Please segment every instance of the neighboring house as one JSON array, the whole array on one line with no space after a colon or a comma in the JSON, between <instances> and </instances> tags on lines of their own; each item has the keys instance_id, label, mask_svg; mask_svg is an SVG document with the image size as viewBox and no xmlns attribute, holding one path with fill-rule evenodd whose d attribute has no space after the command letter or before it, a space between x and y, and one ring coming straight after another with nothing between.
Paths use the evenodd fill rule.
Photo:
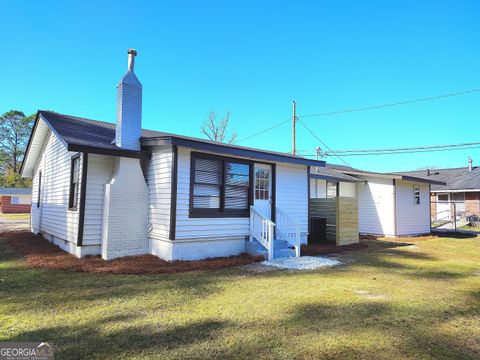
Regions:
<instances>
[{"instance_id":1,"label":"neighboring house","mask_svg":"<svg viewBox=\"0 0 480 360\"><path fill-rule=\"evenodd\" d=\"M424 179L409 175L369 172L356 169L346 166L327 164L326 169L331 172L347 175L360 181L355 182L344 179L330 180L326 178L324 195L329 196L347 194L353 194L354 186L358 204L358 229L360 234L388 236L411 236L430 233L430 205L429 196L431 184L443 184L442 182L432 179ZM320 187L324 187L322 182Z\"/></svg>"},{"instance_id":2,"label":"neighboring house","mask_svg":"<svg viewBox=\"0 0 480 360\"><path fill-rule=\"evenodd\" d=\"M264 254L270 258L277 256L299 256L300 243L306 243L308 234L309 166L323 167L325 163L286 154L226 144L161 132L141 129L142 86L134 73L134 58L136 54L133 50L129 52L128 71L117 87L117 124L91 120L45 111L38 112L21 170L23 177L33 178L32 232L44 234L45 238L78 257L101 254L104 259L141 254L152 254L167 260L189 260L240 254L245 251Z\"/></svg>"},{"instance_id":3,"label":"neighboring house","mask_svg":"<svg viewBox=\"0 0 480 360\"><path fill-rule=\"evenodd\" d=\"M480 167L474 167L470 158L467 165L469 166L458 168L434 169L406 172L404 174L422 178L444 182L443 185L436 184L431 186L431 201L432 219L439 221L451 221L455 212L457 219L472 215L480 216Z\"/></svg>"},{"instance_id":4,"label":"neighboring house","mask_svg":"<svg viewBox=\"0 0 480 360\"><path fill-rule=\"evenodd\" d=\"M32 194L31 196L32 190L31 188L0 188L0 213L30 213L31 208Z\"/></svg>"}]
</instances>

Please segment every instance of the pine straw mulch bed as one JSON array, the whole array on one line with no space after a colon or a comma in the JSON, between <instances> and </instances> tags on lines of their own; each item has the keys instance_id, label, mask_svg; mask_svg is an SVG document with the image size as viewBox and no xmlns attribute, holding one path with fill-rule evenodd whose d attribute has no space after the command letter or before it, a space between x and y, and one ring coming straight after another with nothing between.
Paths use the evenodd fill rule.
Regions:
<instances>
[{"instance_id":1,"label":"pine straw mulch bed","mask_svg":"<svg viewBox=\"0 0 480 360\"><path fill-rule=\"evenodd\" d=\"M245 254L237 256L207 259L199 261L179 261L169 262L152 255L130 256L107 261L98 256L92 256L79 259L65 252L42 237L26 231L13 231L0 234L1 238L6 239L8 244L15 250L24 257L29 267L34 268L80 272L141 275L142 274L158 274L210 270L214 270L249 264L262 261L264 257Z\"/></svg>"}]
</instances>

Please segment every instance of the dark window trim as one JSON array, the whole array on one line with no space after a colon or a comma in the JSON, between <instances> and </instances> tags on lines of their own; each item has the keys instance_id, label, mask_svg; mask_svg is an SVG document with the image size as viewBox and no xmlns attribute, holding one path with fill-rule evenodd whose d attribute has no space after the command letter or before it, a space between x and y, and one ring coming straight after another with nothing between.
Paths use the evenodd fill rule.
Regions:
<instances>
[{"instance_id":1,"label":"dark window trim","mask_svg":"<svg viewBox=\"0 0 480 360\"><path fill-rule=\"evenodd\" d=\"M272 203L271 204L271 219L275 224L276 220L276 164L271 164L271 192L272 190L271 199Z\"/></svg>"},{"instance_id":2,"label":"dark window trim","mask_svg":"<svg viewBox=\"0 0 480 360\"><path fill-rule=\"evenodd\" d=\"M38 173L39 178L37 192L37 208L41 207L40 206L41 200L41 194L42 176L42 171L39 171L39 175Z\"/></svg>"},{"instance_id":3,"label":"dark window trim","mask_svg":"<svg viewBox=\"0 0 480 360\"><path fill-rule=\"evenodd\" d=\"M78 189L77 196L77 201L76 205L73 205L74 201L73 200L73 193L72 195L73 187L74 163L78 158L78 160L80 165L80 154L76 154L71 157L70 168L69 192L68 203L68 210L71 211L77 211L78 207L78 203L79 201L78 196L79 196L78 192L80 192L80 187L83 182L80 177L80 173L79 176L79 184L77 184Z\"/></svg>"},{"instance_id":4,"label":"dark window trim","mask_svg":"<svg viewBox=\"0 0 480 360\"><path fill-rule=\"evenodd\" d=\"M398 229L397 220L397 186L396 179L393 179L392 183L394 192L393 193L393 204L394 202L393 213L394 231L394 236L398 236L398 232L397 227Z\"/></svg>"},{"instance_id":5,"label":"dark window trim","mask_svg":"<svg viewBox=\"0 0 480 360\"><path fill-rule=\"evenodd\" d=\"M254 161L225 156L211 154L198 152L191 152L190 161L190 184L189 207L189 218L227 218L250 217L250 207L253 203L252 174ZM222 165L226 162L233 162L248 165L249 167L249 183L247 199L248 199L248 208L239 210L235 209L224 209L225 183L225 175L224 166L222 166L222 179L220 193L220 209L196 209L193 207L194 187L195 184L194 177L195 159L199 159L208 159L222 161Z\"/></svg>"},{"instance_id":6,"label":"dark window trim","mask_svg":"<svg viewBox=\"0 0 480 360\"><path fill-rule=\"evenodd\" d=\"M172 160L171 181L170 218L169 239L174 241L176 234L176 211L177 195L178 173L178 148L175 144L172 148Z\"/></svg>"},{"instance_id":7,"label":"dark window trim","mask_svg":"<svg viewBox=\"0 0 480 360\"><path fill-rule=\"evenodd\" d=\"M83 239L85 216L86 195L87 189L87 184L88 162L88 153L83 153L82 160L82 168L80 182L81 182L80 186L79 219L77 241L77 246L83 246Z\"/></svg>"},{"instance_id":8,"label":"dark window trim","mask_svg":"<svg viewBox=\"0 0 480 360\"><path fill-rule=\"evenodd\" d=\"M307 169L307 193L308 191L307 198L307 243L310 243L311 225L311 202L310 193L311 189L310 178L310 166L308 166ZM315 182L315 187L317 187L316 183Z\"/></svg>"}]
</instances>

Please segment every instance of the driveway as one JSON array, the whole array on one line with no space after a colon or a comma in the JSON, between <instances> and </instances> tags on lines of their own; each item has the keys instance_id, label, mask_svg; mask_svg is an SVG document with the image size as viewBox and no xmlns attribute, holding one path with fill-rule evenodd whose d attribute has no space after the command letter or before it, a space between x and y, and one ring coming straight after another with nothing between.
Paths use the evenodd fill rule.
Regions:
<instances>
[{"instance_id":1,"label":"driveway","mask_svg":"<svg viewBox=\"0 0 480 360\"><path fill-rule=\"evenodd\" d=\"M29 220L25 220L7 219L0 217L0 233L8 231L23 230L28 230L29 228Z\"/></svg>"}]
</instances>

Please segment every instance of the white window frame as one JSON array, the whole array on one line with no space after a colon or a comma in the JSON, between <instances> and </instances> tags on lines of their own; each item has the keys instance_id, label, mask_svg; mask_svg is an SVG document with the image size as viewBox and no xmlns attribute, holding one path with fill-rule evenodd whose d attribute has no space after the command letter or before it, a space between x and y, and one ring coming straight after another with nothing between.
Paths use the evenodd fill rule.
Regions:
<instances>
[{"instance_id":1,"label":"white window frame","mask_svg":"<svg viewBox=\"0 0 480 360\"><path fill-rule=\"evenodd\" d=\"M420 186L413 186L413 200L414 206L417 206L421 205L421 190ZM417 203L417 199L418 197L418 201Z\"/></svg>"}]
</instances>

